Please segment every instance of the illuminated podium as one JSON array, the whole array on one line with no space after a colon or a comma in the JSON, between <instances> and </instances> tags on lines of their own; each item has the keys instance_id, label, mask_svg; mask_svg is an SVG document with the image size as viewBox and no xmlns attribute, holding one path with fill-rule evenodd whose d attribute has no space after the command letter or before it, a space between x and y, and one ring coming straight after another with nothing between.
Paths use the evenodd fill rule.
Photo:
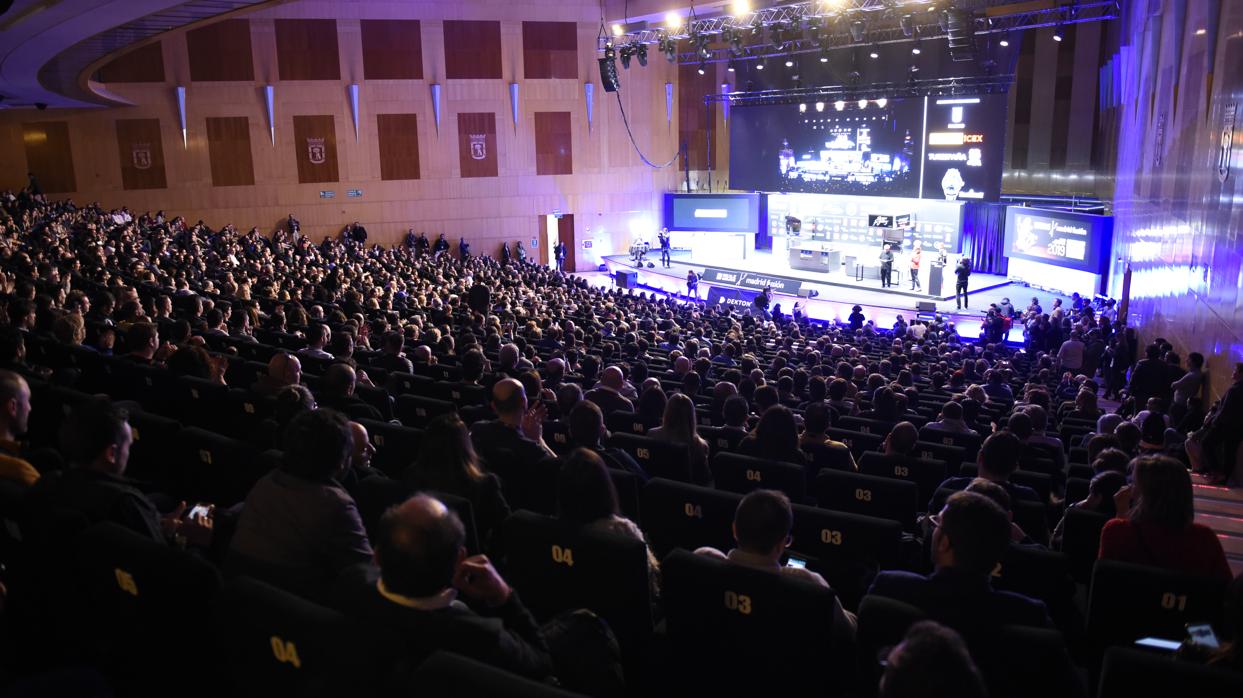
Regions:
<instances>
[{"instance_id":1,"label":"illuminated podium","mask_svg":"<svg viewBox=\"0 0 1243 698\"><path fill-rule=\"evenodd\" d=\"M943 278L943 272L944 266L935 264L930 267L929 274L927 291L929 295L936 296L940 296L942 292Z\"/></svg>"}]
</instances>

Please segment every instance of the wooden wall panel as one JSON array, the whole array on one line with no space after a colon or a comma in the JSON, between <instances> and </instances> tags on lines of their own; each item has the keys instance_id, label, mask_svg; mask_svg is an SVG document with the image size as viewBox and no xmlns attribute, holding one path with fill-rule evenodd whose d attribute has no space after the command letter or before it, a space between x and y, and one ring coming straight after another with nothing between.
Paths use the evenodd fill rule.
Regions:
<instances>
[{"instance_id":1,"label":"wooden wall panel","mask_svg":"<svg viewBox=\"0 0 1243 698\"><path fill-rule=\"evenodd\" d=\"M106 64L97 71L96 78L101 83L159 83L165 81L165 73L161 41L157 41L124 54Z\"/></svg>"},{"instance_id":2,"label":"wooden wall panel","mask_svg":"<svg viewBox=\"0 0 1243 698\"><path fill-rule=\"evenodd\" d=\"M713 109L704 103L704 97L715 91L715 66L711 66L705 75L699 76L696 65L680 65L678 79L678 117L679 141L686 143L690 169L697 170L716 169L719 149L711 149L711 159L707 142L710 121L712 117Z\"/></svg>"},{"instance_id":3,"label":"wooden wall panel","mask_svg":"<svg viewBox=\"0 0 1243 698\"><path fill-rule=\"evenodd\" d=\"M167 187L164 157L159 119L118 119L115 125L122 179L122 185L125 190L162 189Z\"/></svg>"},{"instance_id":4,"label":"wooden wall panel","mask_svg":"<svg viewBox=\"0 0 1243 698\"><path fill-rule=\"evenodd\" d=\"M244 116L238 117L210 117L206 119L206 124L212 180L212 185L217 187L254 185L255 181L248 118Z\"/></svg>"},{"instance_id":5,"label":"wooden wall panel","mask_svg":"<svg viewBox=\"0 0 1243 698\"><path fill-rule=\"evenodd\" d=\"M294 137L299 183L339 182L338 161L335 136L335 121L333 115L298 115L293 117Z\"/></svg>"},{"instance_id":6,"label":"wooden wall panel","mask_svg":"<svg viewBox=\"0 0 1243 698\"><path fill-rule=\"evenodd\" d=\"M459 159L462 178L485 177L498 177L498 163L496 149L496 134L495 113L458 113Z\"/></svg>"},{"instance_id":7,"label":"wooden wall panel","mask_svg":"<svg viewBox=\"0 0 1243 698\"><path fill-rule=\"evenodd\" d=\"M419 20L365 20L360 21L365 80L386 79L423 79L423 65L421 39L421 25Z\"/></svg>"},{"instance_id":8,"label":"wooden wall panel","mask_svg":"<svg viewBox=\"0 0 1243 698\"><path fill-rule=\"evenodd\" d=\"M249 19L226 19L225 20L189 31L186 35L191 80L198 82L225 81L254 81L254 67Z\"/></svg>"},{"instance_id":9,"label":"wooden wall panel","mask_svg":"<svg viewBox=\"0 0 1243 698\"><path fill-rule=\"evenodd\" d=\"M501 40L500 23L496 21L473 21L447 20L443 23L443 32L446 72L447 79L498 79L502 77Z\"/></svg>"},{"instance_id":10,"label":"wooden wall panel","mask_svg":"<svg viewBox=\"0 0 1243 698\"><path fill-rule=\"evenodd\" d=\"M35 175L43 191L48 194L75 192L77 188L72 154L70 144L68 122L63 121L22 123L23 139L27 163L27 171Z\"/></svg>"},{"instance_id":11,"label":"wooden wall panel","mask_svg":"<svg viewBox=\"0 0 1243 698\"><path fill-rule=\"evenodd\" d=\"M548 79L553 78L578 79L577 36L577 28L574 22L530 22L524 21L522 25L523 43L524 77L528 79Z\"/></svg>"},{"instance_id":12,"label":"wooden wall panel","mask_svg":"<svg viewBox=\"0 0 1243 698\"><path fill-rule=\"evenodd\" d=\"M534 117L535 135L536 175L567 175L573 173L573 158L571 116L570 112L535 112Z\"/></svg>"},{"instance_id":13,"label":"wooden wall panel","mask_svg":"<svg viewBox=\"0 0 1243 698\"><path fill-rule=\"evenodd\" d=\"M280 80L340 80L340 65L336 21L332 19L276 19L275 25L278 65Z\"/></svg>"},{"instance_id":14,"label":"wooden wall panel","mask_svg":"<svg viewBox=\"0 0 1243 698\"><path fill-rule=\"evenodd\" d=\"M420 166L418 140L417 115L413 114L377 114L379 156L382 180L411 180L420 178Z\"/></svg>"}]
</instances>

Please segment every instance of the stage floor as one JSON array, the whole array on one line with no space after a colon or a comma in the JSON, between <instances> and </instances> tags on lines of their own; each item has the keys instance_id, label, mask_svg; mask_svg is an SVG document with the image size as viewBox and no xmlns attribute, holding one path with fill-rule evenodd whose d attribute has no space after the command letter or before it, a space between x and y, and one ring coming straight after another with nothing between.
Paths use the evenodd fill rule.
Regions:
<instances>
[{"instance_id":1,"label":"stage floor","mask_svg":"<svg viewBox=\"0 0 1243 698\"><path fill-rule=\"evenodd\" d=\"M947 274L943 290L949 295L934 297L909 290L909 279L903 286L881 289L879 280L857 281L843 274L827 274L790 269L784 260L762 251L752 251L748 259L725 264L714 259L711 265L675 256L670 269L661 268L658 255L649 258L656 266L639 268L625 255L611 255L603 258L610 271L581 274L593 285L609 287L614 286L613 273L619 270L637 271L640 286L686 300L685 278L688 268L702 274L705 265L728 270L748 271L801 280L803 287L817 290L820 295L810 300L776 292L772 301L788 314L797 300L805 307L805 314L814 319L844 322L854 305L862 306L865 317L874 321L879 328L889 329L900 315L908 321L914 319L918 301L933 301L938 313L955 323L960 336L974 338L979 336L983 317L990 305L1008 297L1018 310L1026 308L1032 297L1038 297L1043 307L1051 307L1053 298L1061 298L1065 304L1070 302L1068 297L1034 289L999 275L972 273L969 295L969 309L958 309L954 299L952 274ZM700 281L700 298L706 298L710 283ZM1017 328L1011 331L1011 341L1022 342L1021 330Z\"/></svg>"}]
</instances>

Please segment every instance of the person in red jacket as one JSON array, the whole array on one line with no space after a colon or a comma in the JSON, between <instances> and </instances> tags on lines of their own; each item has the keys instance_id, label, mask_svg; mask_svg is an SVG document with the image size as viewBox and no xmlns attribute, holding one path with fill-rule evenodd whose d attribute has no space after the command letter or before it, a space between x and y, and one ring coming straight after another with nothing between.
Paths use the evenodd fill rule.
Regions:
<instances>
[{"instance_id":1,"label":"person in red jacket","mask_svg":"<svg viewBox=\"0 0 1243 698\"><path fill-rule=\"evenodd\" d=\"M1208 527L1194 522L1193 492L1189 472L1180 462L1165 456L1138 457L1132 461L1133 484L1120 489L1115 496L1117 517L1107 522L1102 532L1098 557L1160 568L1178 572L1229 581L1232 575L1222 547L1214 532Z\"/></svg>"}]
</instances>

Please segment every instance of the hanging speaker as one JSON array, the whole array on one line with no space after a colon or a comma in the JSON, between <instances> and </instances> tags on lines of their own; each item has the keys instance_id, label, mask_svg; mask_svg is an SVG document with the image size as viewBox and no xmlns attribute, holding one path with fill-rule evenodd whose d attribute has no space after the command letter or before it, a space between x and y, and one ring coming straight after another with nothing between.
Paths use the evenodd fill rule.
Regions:
<instances>
[{"instance_id":1,"label":"hanging speaker","mask_svg":"<svg viewBox=\"0 0 1243 698\"><path fill-rule=\"evenodd\" d=\"M601 82L606 92L616 92L619 88L617 69L615 61L612 57L608 57L598 59Z\"/></svg>"}]
</instances>

